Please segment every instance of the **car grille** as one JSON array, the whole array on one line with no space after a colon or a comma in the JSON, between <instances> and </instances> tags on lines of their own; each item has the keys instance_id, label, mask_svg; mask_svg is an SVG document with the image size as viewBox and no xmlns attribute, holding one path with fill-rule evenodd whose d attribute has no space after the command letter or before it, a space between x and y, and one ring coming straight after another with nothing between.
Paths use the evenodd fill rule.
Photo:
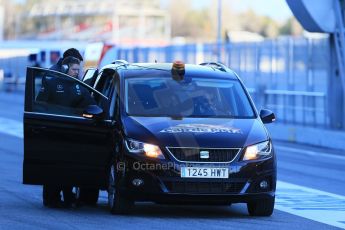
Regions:
<instances>
[{"instance_id":1,"label":"car grille","mask_svg":"<svg viewBox=\"0 0 345 230\"><path fill-rule=\"evenodd\" d=\"M245 184L244 182L182 182L177 181L173 182L165 182L165 184L171 193L184 193L205 194L235 194L240 193Z\"/></svg>"},{"instance_id":2,"label":"car grille","mask_svg":"<svg viewBox=\"0 0 345 230\"><path fill-rule=\"evenodd\" d=\"M233 160L236 156L240 149L217 149L189 148L179 148L169 147L168 149L171 154L178 160L180 161L201 162L229 162ZM208 151L209 153L209 158L200 158L200 151Z\"/></svg>"}]
</instances>

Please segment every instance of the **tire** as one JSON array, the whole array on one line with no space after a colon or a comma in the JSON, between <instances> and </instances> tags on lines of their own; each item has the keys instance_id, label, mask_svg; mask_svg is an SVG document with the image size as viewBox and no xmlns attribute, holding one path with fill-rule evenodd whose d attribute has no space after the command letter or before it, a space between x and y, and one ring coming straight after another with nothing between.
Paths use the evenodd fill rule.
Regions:
<instances>
[{"instance_id":1,"label":"tire","mask_svg":"<svg viewBox=\"0 0 345 230\"><path fill-rule=\"evenodd\" d=\"M125 197L121 194L117 188L118 182L116 179L117 172L116 172L114 164L113 166L112 164L109 174L108 196L108 205L111 213L114 214L129 214L130 211L134 205L133 201Z\"/></svg>"},{"instance_id":2,"label":"tire","mask_svg":"<svg viewBox=\"0 0 345 230\"><path fill-rule=\"evenodd\" d=\"M78 202L85 203L83 204L91 205L93 206L97 204L99 196L99 189L97 188L77 188L77 198Z\"/></svg>"},{"instance_id":3,"label":"tire","mask_svg":"<svg viewBox=\"0 0 345 230\"><path fill-rule=\"evenodd\" d=\"M247 205L248 213L252 216L271 216L273 212L274 209L275 197L271 197L273 198L259 200L251 202L248 202Z\"/></svg>"}]
</instances>

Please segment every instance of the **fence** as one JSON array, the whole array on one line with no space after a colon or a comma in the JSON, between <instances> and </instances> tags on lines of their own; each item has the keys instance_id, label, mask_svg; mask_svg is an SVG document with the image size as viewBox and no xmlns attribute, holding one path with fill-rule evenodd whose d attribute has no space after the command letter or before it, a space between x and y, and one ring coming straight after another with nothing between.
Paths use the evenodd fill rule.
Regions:
<instances>
[{"instance_id":1,"label":"fence","mask_svg":"<svg viewBox=\"0 0 345 230\"><path fill-rule=\"evenodd\" d=\"M330 102L328 89L331 72L331 60L329 39L314 39L286 37L259 42L218 44L194 44L159 47L119 47L113 59L124 59L130 62L171 62L175 60L182 60L187 63L199 63L207 61L221 61L238 73L251 93L258 108L267 108L273 110L277 117L277 122L293 124L300 124L305 126L330 128L329 113L329 108L336 105L335 101ZM16 61L0 60L0 66L13 67L18 71L27 66Z\"/></svg>"},{"instance_id":2,"label":"fence","mask_svg":"<svg viewBox=\"0 0 345 230\"><path fill-rule=\"evenodd\" d=\"M328 84L331 66L330 61L330 48L328 39L318 39L296 38L287 37L259 42L251 43L207 44L195 44L189 45L147 48L118 48L118 59L125 59L131 62L170 62L181 59L187 63L198 63L206 61L215 61L219 60L237 72L249 89L258 108L267 108L271 109L275 112L279 122L309 126L329 128L328 99Z\"/></svg>"}]
</instances>

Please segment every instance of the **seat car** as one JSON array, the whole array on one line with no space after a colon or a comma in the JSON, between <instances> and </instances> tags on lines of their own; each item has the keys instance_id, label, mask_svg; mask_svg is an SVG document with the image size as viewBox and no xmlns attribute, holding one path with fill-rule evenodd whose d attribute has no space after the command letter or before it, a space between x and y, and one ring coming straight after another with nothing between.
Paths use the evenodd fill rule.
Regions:
<instances>
[{"instance_id":1,"label":"seat car","mask_svg":"<svg viewBox=\"0 0 345 230\"><path fill-rule=\"evenodd\" d=\"M54 71L32 67L27 69L24 121L24 151L23 184L52 184L78 187L83 198L89 203L97 203L99 190L107 190L109 207L112 213L128 213L135 203L141 201L151 201L159 203L225 204L238 203L247 203L249 215L270 216L274 209L276 182L276 158L270 136L264 124L273 122L276 118L271 111L263 109L258 113L248 92L239 77L230 69L219 63L204 63L199 65L185 64L181 62L167 63L129 63L120 60L106 66L99 70L93 69L87 71L82 81ZM38 100L42 83L46 78L58 80L63 86L64 90L77 84L89 92L94 102L80 107L68 103L63 105ZM57 85L56 89L56 94L62 88ZM65 100L73 100L67 96Z\"/></svg>"}]
</instances>

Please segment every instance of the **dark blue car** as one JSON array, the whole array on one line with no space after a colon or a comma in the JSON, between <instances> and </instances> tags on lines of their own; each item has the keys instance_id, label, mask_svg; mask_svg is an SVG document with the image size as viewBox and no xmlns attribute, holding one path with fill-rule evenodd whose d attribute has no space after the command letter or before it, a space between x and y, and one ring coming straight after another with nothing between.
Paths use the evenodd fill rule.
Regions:
<instances>
[{"instance_id":1,"label":"dark blue car","mask_svg":"<svg viewBox=\"0 0 345 230\"><path fill-rule=\"evenodd\" d=\"M248 93L240 79L233 71L218 63L204 63L200 65L191 65L180 62L170 63L140 63L130 64L124 61L117 61L99 70L95 69L87 71L82 81L70 77L64 74L39 68L28 68L27 76L24 121L24 144L25 148L23 178L25 184L50 184L77 187L87 203L97 203L99 189L107 190L110 209L112 213L128 213L136 201L151 201L159 203L227 204L243 202L247 204L249 215L268 216L272 214L274 207L276 183L276 158L269 134L263 123L272 123L275 118L273 113L268 110L257 111ZM79 106L72 103L64 105L37 100L42 83L47 77L61 81L64 89L79 87L88 91L94 102L87 105Z\"/></svg>"}]
</instances>

